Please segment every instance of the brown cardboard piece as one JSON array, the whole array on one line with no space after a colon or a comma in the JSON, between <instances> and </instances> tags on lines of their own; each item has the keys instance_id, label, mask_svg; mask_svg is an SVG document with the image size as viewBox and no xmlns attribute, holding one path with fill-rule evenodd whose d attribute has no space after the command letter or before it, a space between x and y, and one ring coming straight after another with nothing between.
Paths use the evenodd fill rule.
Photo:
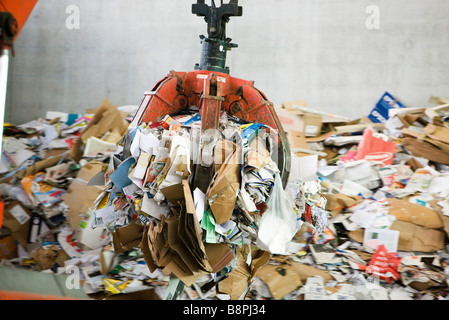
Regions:
<instances>
[{"instance_id":1,"label":"brown cardboard piece","mask_svg":"<svg viewBox=\"0 0 449 320\"><path fill-rule=\"evenodd\" d=\"M300 280L299 274L296 271L294 267L286 264L282 265L277 265L267 264L260 269L257 273L256 276L262 280L268 287L273 298L277 300L281 299L304 284Z\"/></svg>"},{"instance_id":2,"label":"brown cardboard piece","mask_svg":"<svg viewBox=\"0 0 449 320\"><path fill-rule=\"evenodd\" d=\"M114 248L115 253L119 254L127 251L139 245L142 239L143 231L143 227L139 225L134 221L124 227L118 228L116 227L112 235L113 238L112 241Z\"/></svg>"},{"instance_id":3,"label":"brown cardboard piece","mask_svg":"<svg viewBox=\"0 0 449 320\"><path fill-rule=\"evenodd\" d=\"M44 158L47 159L58 156L62 156L64 153L68 151L68 148L62 149L64 148L56 148L52 149L46 150L44 152Z\"/></svg>"},{"instance_id":4,"label":"brown cardboard piece","mask_svg":"<svg viewBox=\"0 0 449 320\"><path fill-rule=\"evenodd\" d=\"M407 128L403 128L401 133L405 136L404 140L406 139L410 139L410 137L416 138L416 140L428 143L436 149L436 151L441 151L446 153L449 154L449 144L442 141L440 141L444 139L437 140L439 139L434 139L430 137L425 133L421 133Z\"/></svg>"},{"instance_id":5,"label":"brown cardboard piece","mask_svg":"<svg viewBox=\"0 0 449 320\"><path fill-rule=\"evenodd\" d=\"M249 279L251 276L248 265L240 264L237 268L233 269L226 278L218 283L218 292L229 295L231 300L237 300L244 294L248 287L249 283Z\"/></svg>"},{"instance_id":6,"label":"brown cardboard piece","mask_svg":"<svg viewBox=\"0 0 449 320\"><path fill-rule=\"evenodd\" d=\"M205 246L206 254L207 258L212 270L211 273L217 273L228 265L234 258L232 251L226 243L222 243L214 244L206 243Z\"/></svg>"},{"instance_id":7,"label":"brown cardboard piece","mask_svg":"<svg viewBox=\"0 0 449 320\"><path fill-rule=\"evenodd\" d=\"M218 172L220 168L225 162L227 158L229 155L228 153L233 150L233 142L225 139L221 139L216 145L214 151L214 158L215 172Z\"/></svg>"},{"instance_id":8,"label":"brown cardboard piece","mask_svg":"<svg viewBox=\"0 0 449 320\"><path fill-rule=\"evenodd\" d=\"M404 163L409 166L411 167L412 171L416 171L418 169L424 168L424 167L417 159L413 157L411 158Z\"/></svg>"},{"instance_id":9,"label":"brown cardboard piece","mask_svg":"<svg viewBox=\"0 0 449 320\"><path fill-rule=\"evenodd\" d=\"M283 108L280 106L275 106L275 111L282 126L285 132L289 132L293 130L299 131L303 131L304 123L304 121L301 116L293 115L287 109Z\"/></svg>"},{"instance_id":10,"label":"brown cardboard piece","mask_svg":"<svg viewBox=\"0 0 449 320\"><path fill-rule=\"evenodd\" d=\"M192 267L192 271L197 272L202 268L206 267L207 262L204 262L205 250L202 240L202 231L196 218L195 208L193 202L190 192L190 188L187 180L183 180L183 183L167 187L161 190L166 197L167 200L173 204L181 207L181 211L179 215L179 219L176 217L170 217L165 221L168 225L167 241L170 248L179 254L184 255L184 260Z\"/></svg>"},{"instance_id":11,"label":"brown cardboard piece","mask_svg":"<svg viewBox=\"0 0 449 320\"><path fill-rule=\"evenodd\" d=\"M400 221L409 222L421 226L432 229L438 229L443 228L443 224L437 212L434 210L418 204L411 203L406 199L402 199L390 198L387 200L389 208L389 214L394 216Z\"/></svg>"},{"instance_id":12,"label":"brown cardboard piece","mask_svg":"<svg viewBox=\"0 0 449 320\"><path fill-rule=\"evenodd\" d=\"M177 184L161 189L161 191L166 199L168 201L174 205L178 205L180 201L183 201L184 197L184 192L182 186L182 184Z\"/></svg>"},{"instance_id":13,"label":"brown cardboard piece","mask_svg":"<svg viewBox=\"0 0 449 320\"><path fill-rule=\"evenodd\" d=\"M429 99L429 102L432 103L440 105L449 104L449 99L444 97L435 96L431 96ZM436 106L435 108L437 108Z\"/></svg>"},{"instance_id":14,"label":"brown cardboard piece","mask_svg":"<svg viewBox=\"0 0 449 320\"><path fill-rule=\"evenodd\" d=\"M348 232L348 237L351 239L360 243L363 243L364 239L364 229L358 229Z\"/></svg>"},{"instance_id":15,"label":"brown cardboard piece","mask_svg":"<svg viewBox=\"0 0 449 320\"><path fill-rule=\"evenodd\" d=\"M15 175L16 177L21 178L27 177L35 174L53 166L57 165L61 160L63 156L64 155L60 155L52 157L37 162L27 167L27 168L17 172Z\"/></svg>"},{"instance_id":16,"label":"brown cardboard piece","mask_svg":"<svg viewBox=\"0 0 449 320\"><path fill-rule=\"evenodd\" d=\"M395 221L389 229L399 231L398 251L411 251L432 252L440 250L444 247L444 242L446 236L444 232L439 230L426 228L412 223L401 221ZM364 229L358 229L348 233L349 238L358 242L363 243L364 233Z\"/></svg>"},{"instance_id":17,"label":"brown cardboard piece","mask_svg":"<svg viewBox=\"0 0 449 320\"><path fill-rule=\"evenodd\" d=\"M81 140L85 143L89 137L101 138L110 132L119 132L123 133L126 131L127 127L122 115L118 110L117 106L112 106L108 99L104 99L94 116L80 136Z\"/></svg>"},{"instance_id":18,"label":"brown cardboard piece","mask_svg":"<svg viewBox=\"0 0 449 320\"><path fill-rule=\"evenodd\" d=\"M268 264L262 267L256 274L268 287L274 299L281 299L304 284L309 277L318 276L322 277L325 282L331 281L335 279L330 274L324 271L301 263L285 260L284 263L278 264Z\"/></svg>"},{"instance_id":19,"label":"brown cardboard piece","mask_svg":"<svg viewBox=\"0 0 449 320\"><path fill-rule=\"evenodd\" d=\"M178 234L190 252L195 258L197 262L201 265L203 269L210 272L212 268L207 258L206 250L202 238L202 234L203 232L197 217L193 199L189 184L187 180L183 180L182 182L184 193L184 210L181 210L179 217Z\"/></svg>"},{"instance_id":20,"label":"brown cardboard piece","mask_svg":"<svg viewBox=\"0 0 449 320\"><path fill-rule=\"evenodd\" d=\"M3 220L3 227L6 227L17 242L27 251L29 243L28 240L31 222L31 217L32 215L28 208L24 206L21 202L17 201L13 201L5 206ZM27 215L29 218L25 219Z\"/></svg>"},{"instance_id":21,"label":"brown cardboard piece","mask_svg":"<svg viewBox=\"0 0 449 320\"><path fill-rule=\"evenodd\" d=\"M17 245L15 240L13 236L11 235L7 235L9 236L0 237L0 262L4 259L10 259L16 256L17 254Z\"/></svg>"},{"instance_id":22,"label":"brown cardboard piece","mask_svg":"<svg viewBox=\"0 0 449 320\"><path fill-rule=\"evenodd\" d=\"M229 221L232 215L235 205L239 188L240 188L240 172L241 168L240 153L242 152L240 147L233 143L232 144L233 150L229 150L225 153L229 155L228 156L224 163L220 168L211 187L210 188L207 196L211 210L217 224L221 224Z\"/></svg>"},{"instance_id":23,"label":"brown cardboard piece","mask_svg":"<svg viewBox=\"0 0 449 320\"><path fill-rule=\"evenodd\" d=\"M172 216L166 220L168 227L168 242L169 248L175 252L183 262L183 263L190 272L192 276L196 274L200 276L206 273L204 269L204 265L199 261L197 260L195 256L186 245L181 238L178 233L179 227L179 221L176 216Z\"/></svg>"},{"instance_id":24,"label":"brown cardboard piece","mask_svg":"<svg viewBox=\"0 0 449 320\"><path fill-rule=\"evenodd\" d=\"M283 102L282 107L287 110L291 117L300 118L303 125L300 127L293 128L293 130L299 130L304 133L308 137L313 137L320 136L322 130L324 118L322 115L311 112L302 111L294 108L295 105L300 107L307 108L307 103L303 100L298 100L294 101Z\"/></svg>"},{"instance_id":25,"label":"brown cardboard piece","mask_svg":"<svg viewBox=\"0 0 449 320\"><path fill-rule=\"evenodd\" d=\"M77 229L82 220L82 214L86 214L93 205L98 196L102 193L103 189L101 186L86 186L92 178L102 170L104 164L100 161L92 160L81 168L77 174L77 176L72 182L63 196L62 199L68 206L67 219L73 231Z\"/></svg>"},{"instance_id":26,"label":"brown cardboard piece","mask_svg":"<svg viewBox=\"0 0 449 320\"><path fill-rule=\"evenodd\" d=\"M282 108L286 109L288 111L293 114L302 115L304 114L304 112L300 110L293 108L293 106L297 106L307 108L308 106L305 100L294 100L292 101L287 101L282 103Z\"/></svg>"},{"instance_id":27,"label":"brown cardboard piece","mask_svg":"<svg viewBox=\"0 0 449 320\"><path fill-rule=\"evenodd\" d=\"M439 200L433 200L428 202L433 209L437 212L440 218L443 225L443 229L448 237L449 237L449 217L444 214L443 215L442 209L440 205L438 205Z\"/></svg>"},{"instance_id":28,"label":"brown cardboard piece","mask_svg":"<svg viewBox=\"0 0 449 320\"><path fill-rule=\"evenodd\" d=\"M162 239L162 244L156 248L153 243L155 237L154 232L155 232L154 228L157 226L155 222L152 222L146 226L144 230L140 245L143 255L145 261L147 266L151 272L155 271L159 268L163 269L159 260L160 256L166 254L161 247L166 243L166 239ZM164 220L160 223L159 227L164 227L162 226ZM158 254L154 251L157 249L160 253ZM149 237L151 232L151 238Z\"/></svg>"},{"instance_id":29,"label":"brown cardboard piece","mask_svg":"<svg viewBox=\"0 0 449 320\"><path fill-rule=\"evenodd\" d=\"M335 126L334 131L338 134L351 133L362 132L367 128L372 128L378 131L382 131L385 127L385 123L361 123L357 124L345 125L341 125Z\"/></svg>"},{"instance_id":30,"label":"brown cardboard piece","mask_svg":"<svg viewBox=\"0 0 449 320\"><path fill-rule=\"evenodd\" d=\"M168 273L172 273L188 286L192 285L196 281L205 274L218 272L231 262L234 258L233 254L228 245L224 243L216 244L204 244L202 240L202 230L196 214L194 203L188 180L184 179L181 184L171 186L163 189L168 201L175 205L180 207L180 211L179 216L173 215L167 218L162 217L160 222L152 222L145 228L141 243L141 248L146 262L149 268L152 272L159 268Z\"/></svg>"},{"instance_id":31,"label":"brown cardboard piece","mask_svg":"<svg viewBox=\"0 0 449 320\"><path fill-rule=\"evenodd\" d=\"M446 144L449 144L449 128L437 126L433 124L428 124L423 130L429 138L439 141Z\"/></svg>"},{"instance_id":32,"label":"brown cardboard piece","mask_svg":"<svg viewBox=\"0 0 449 320\"><path fill-rule=\"evenodd\" d=\"M323 120L323 116L321 115L310 113L305 113L303 117L304 117L304 130L306 137L313 137L320 136L321 134Z\"/></svg>"},{"instance_id":33,"label":"brown cardboard piece","mask_svg":"<svg viewBox=\"0 0 449 320\"><path fill-rule=\"evenodd\" d=\"M35 249L31 252L30 256L35 262L37 271L41 271L46 270L52 268L55 263L60 251L62 251L55 245L51 245L47 248L39 247Z\"/></svg>"},{"instance_id":34,"label":"brown cardboard piece","mask_svg":"<svg viewBox=\"0 0 449 320\"><path fill-rule=\"evenodd\" d=\"M305 136L304 132L291 130L288 134L288 137L291 148L293 149L295 148L308 149L307 140L306 136Z\"/></svg>"},{"instance_id":35,"label":"brown cardboard piece","mask_svg":"<svg viewBox=\"0 0 449 320\"><path fill-rule=\"evenodd\" d=\"M295 262L291 262L293 269L297 272L302 283L306 282L307 278L315 276L319 276L323 278L324 282L335 280L333 276L326 272L317 268L312 267L305 264Z\"/></svg>"},{"instance_id":36,"label":"brown cardboard piece","mask_svg":"<svg viewBox=\"0 0 449 320\"><path fill-rule=\"evenodd\" d=\"M440 163L449 165L449 153L436 146L435 143L428 142L430 141L406 137L402 140L402 144L405 148L407 150L415 156L418 157L422 157L431 161L439 162Z\"/></svg>"},{"instance_id":37,"label":"brown cardboard piece","mask_svg":"<svg viewBox=\"0 0 449 320\"><path fill-rule=\"evenodd\" d=\"M444 248L445 234L444 232L439 230L431 229L417 225L412 223L400 221L395 221L390 228L391 230L395 230L400 232L399 236L398 251L413 251L432 252L440 250Z\"/></svg>"},{"instance_id":38,"label":"brown cardboard piece","mask_svg":"<svg viewBox=\"0 0 449 320\"><path fill-rule=\"evenodd\" d=\"M270 153L266 148L265 143L259 138L255 138L249 145L250 150L248 151L247 156L246 162L247 166L255 168L257 170L261 169L269 164L272 160ZM232 151L232 145L231 148Z\"/></svg>"},{"instance_id":39,"label":"brown cardboard piece","mask_svg":"<svg viewBox=\"0 0 449 320\"><path fill-rule=\"evenodd\" d=\"M128 125L122 114L118 109L117 106L113 106L106 97L96 111L93 117L89 122L81 134L80 138L78 139L73 147L70 151L70 155L75 161L79 162L83 154L83 148L86 142L89 137L95 137L100 139L104 136L109 133L109 138L106 137L107 141L113 143L118 143L119 139L111 140L111 137L122 137L126 132Z\"/></svg>"},{"instance_id":40,"label":"brown cardboard piece","mask_svg":"<svg viewBox=\"0 0 449 320\"><path fill-rule=\"evenodd\" d=\"M188 268L182 259L174 250L170 248L168 238L168 226L167 221L163 218L161 222L157 223L153 221L145 227L141 243L141 247L144 258L149 269L152 273L158 268L168 275L172 273L181 280L188 286L194 283L201 275L199 274L195 276Z\"/></svg>"},{"instance_id":41,"label":"brown cardboard piece","mask_svg":"<svg viewBox=\"0 0 449 320\"><path fill-rule=\"evenodd\" d=\"M323 194L323 196L327 199L325 208L326 210L331 212L333 216L334 216L341 212L344 208L349 208L361 202L364 199L360 196L351 196L344 194Z\"/></svg>"},{"instance_id":42,"label":"brown cardboard piece","mask_svg":"<svg viewBox=\"0 0 449 320\"><path fill-rule=\"evenodd\" d=\"M226 278L218 283L218 291L222 293L230 295L231 300L237 300L245 293L251 281L258 271L261 268L268 262L271 256L269 252L258 249L253 244L251 251L251 256L252 260L250 265L247 264L247 259L249 252L248 246L244 246L237 249L237 257L239 264L236 268L231 271Z\"/></svg>"},{"instance_id":43,"label":"brown cardboard piece","mask_svg":"<svg viewBox=\"0 0 449 320\"><path fill-rule=\"evenodd\" d=\"M431 97L430 101L428 102L434 103L439 105L434 107L428 108L426 108L425 113L434 123L437 121L441 121L441 113L445 113L449 112L449 99L437 97Z\"/></svg>"},{"instance_id":44,"label":"brown cardboard piece","mask_svg":"<svg viewBox=\"0 0 449 320\"><path fill-rule=\"evenodd\" d=\"M415 156L425 158L429 160L445 164L449 164L449 138L444 135L448 133L447 128L439 127L429 123L424 129L424 133L420 133L407 128L402 128L402 133L405 137L402 141L402 145Z\"/></svg>"},{"instance_id":45,"label":"brown cardboard piece","mask_svg":"<svg viewBox=\"0 0 449 320\"><path fill-rule=\"evenodd\" d=\"M292 131L288 132L287 135L292 151L294 152L297 157L307 156L311 155L309 154L311 153L306 151L310 150L308 145L306 136L304 132L292 130ZM299 152L295 152L294 148L295 149L301 150Z\"/></svg>"}]
</instances>

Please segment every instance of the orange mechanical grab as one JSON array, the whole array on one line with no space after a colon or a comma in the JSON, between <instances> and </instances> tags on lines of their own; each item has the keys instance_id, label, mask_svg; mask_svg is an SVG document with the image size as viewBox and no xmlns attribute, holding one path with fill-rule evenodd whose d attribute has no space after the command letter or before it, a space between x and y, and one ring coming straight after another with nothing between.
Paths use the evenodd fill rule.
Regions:
<instances>
[{"instance_id":1,"label":"orange mechanical grab","mask_svg":"<svg viewBox=\"0 0 449 320\"><path fill-rule=\"evenodd\" d=\"M143 123L151 123L159 121L166 115L174 115L191 106L198 106L201 119L201 163L196 165L194 176L193 185L201 188L212 176L211 162L213 150L218 137L213 134L218 131L220 111L223 111L248 123L259 123L269 127L275 131L274 140L276 145L272 154L273 159L279 167L284 186L287 182L290 169L290 149L287 137L275 112L273 105L262 92L256 89L253 82L235 78L229 75L229 68L225 66L226 60L226 52L237 45L230 43L231 39L225 37L225 28L230 16L242 16L242 7L238 6L238 0L232 0L227 4L222 4L218 8L213 0L211 6L206 5L204 0L198 0L196 4L192 4L192 13L205 17L208 27L209 37L200 36L202 43L201 63L196 65L196 70L189 72L181 72L171 71L167 76L157 83L151 91L147 91L131 125L137 126Z\"/></svg>"}]
</instances>

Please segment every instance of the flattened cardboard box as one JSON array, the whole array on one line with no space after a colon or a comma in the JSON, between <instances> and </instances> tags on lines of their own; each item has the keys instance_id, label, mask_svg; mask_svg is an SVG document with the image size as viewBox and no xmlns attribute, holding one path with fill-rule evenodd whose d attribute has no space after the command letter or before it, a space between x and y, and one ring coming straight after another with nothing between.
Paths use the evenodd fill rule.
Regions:
<instances>
[{"instance_id":1,"label":"flattened cardboard box","mask_svg":"<svg viewBox=\"0 0 449 320\"><path fill-rule=\"evenodd\" d=\"M226 243L211 244L207 243L205 247L207 257L212 269L211 273L217 273L228 265L234 258L232 251Z\"/></svg>"},{"instance_id":2,"label":"flattened cardboard box","mask_svg":"<svg viewBox=\"0 0 449 320\"><path fill-rule=\"evenodd\" d=\"M423 130L429 138L439 141L446 144L449 144L449 128L444 127L440 127L433 124L428 124Z\"/></svg>"},{"instance_id":3,"label":"flattened cardboard box","mask_svg":"<svg viewBox=\"0 0 449 320\"><path fill-rule=\"evenodd\" d=\"M42 171L43 171L47 168L49 168L56 165L61 161L63 156L62 155L58 155L58 156L51 157L37 162L20 171L19 171L14 175L17 177L22 178L30 176Z\"/></svg>"},{"instance_id":4,"label":"flattened cardboard box","mask_svg":"<svg viewBox=\"0 0 449 320\"><path fill-rule=\"evenodd\" d=\"M242 297L247 291L249 284L257 273L259 269L263 267L269 261L271 254L267 251L260 250L253 245L249 253L249 249L246 245L237 249L237 258L239 263L238 267L232 270L225 279L218 283L218 288L219 292L230 295L231 300L236 300ZM251 264L247 265L247 259L249 254L251 254Z\"/></svg>"},{"instance_id":5,"label":"flattened cardboard box","mask_svg":"<svg viewBox=\"0 0 449 320\"><path fill-rule=\"evenodd\" d=\"M442 141L430 138L424 133L419 133L409 129L403 127L402 132L404 137L402 141L402 145L411 153L417 157L422 157L429 160L445 164L449 164L449 144Z\"/></svg>"},{"instance_id":6,"label":"flattened cardboard box","mask_svg":"<svg viewBox=\"0 0 449 320\"><path fill-rule=\"evenodd\" d=\"M303 100L299 100L295 101L284 102L281 107L289 112L291 118L293 117L301 119L302 125L301 127L297 127L292 130L299 130L303 132L308 137L315 137L320 135L322 130L323 123L324 117L321 115L312 113L313 109L311 112L307 112L294 108L295 105L300 107L307 108L307 103Z\"/></svg>"},{"instance_id":7,"label":"flattened cardboard box","mask_svg":"<svg viewBox=\"0 0 449 320\"><path fill-rule=\"evenodd\" d=\"M192 285L196 281L203 275L208 273L217 272L230 263L234 257L229 247L225 244L210 245L202 243L202 230L196 215L195 207L189 185L187 179L184 179L181 184L170 186L162 190L168 201L175 205L181 205L181 209L179 217L173 216L166 218L162 218L161 222L153 222L145 228L141 244L143 254L149 268L153 272L158 268L172 273L188 286Z\"/></svg>"},{"instance_id":8,"label":"flattened cardboard box","mask_svg":"<svg viewBox=\"0 0 449 320\"><path fill-rule=\"evenodd\" d=\"M166 274L172 273L189 287L191 285L201 277L200 273L192 273L189 268L175 250L171 249L168 237L168 223L164 219L158 224L152 221L145 229L141 244L142 252L147 265L151 272L160 269Z\"/></svg>"},{"instance_id":9,"label":"flattened cardboard box","mask_svg":"<svg viewBox=\"0 0 449 320\"><path fill-rule=\"evenodd\" d=\"M137 224L135 220L128 225L124 227L120 228L115 228L114 232L112 233L114 250L117 254L127 251L139 245L142 239L143 233L143 227Z\"/></svg>"},{"instance_id":10,"label":"flattened cardboard box","mask_svg":"<svg viewBox=\"0 0 449 320\"><path fill-rule=\"evenodd\" d=\"M294 131L294 130L298 131L303 131L304 123L304 121L301 117L293 115L286 109L279 106L275 106L275 111L283 128L285 132Z\"/></svg>"},{"instance_id":11,"label":"flattened cardboard box","mask_svg":"<svg viewBox=\"0 0 449 320\"><path fill-rule=\"evenodd\" d=\"M432 252L440 250L444 247L445 236L446 236L444 232L439 230L426 228L412 223L401 221L395 221L389 229L399 231L398 251L411 251ZM364 233L364 229L356 229L358 230L348 232L348 237L355 241L363 243Z\"/></svg>"},{"instance_id":12,"label":"flattened cardboard box","mask_svg":"<svg viewBox=\"0 0 449 320\"><path fill-rule=\"evenodd\" d=\"M192 195L190 189L187 179L182 181L183 186L185 203L185 211L181 209L181 213L179 217L178 234L181 239L185 244L190 252L205 271L211 272L212 268L208 259L205 246L202 240L202 229L196 215L196 211Z\"/></svg>"},{"instance_id":13,"label":"flattened cardboard box","mask_svg":"<svg viewBox=\"0 0 449 320\"><path fill-rule=\"evenodd\" d=\"M443 225L443 229L448 237L449 237L449 216L445 215L442 211L442 209L438 203L440 201L436 200L431 200L433 201L429 201L430 206L437 212L440 217L441 221Z\"/></svg>"},{"instance_id":14,"label":"flattened cardboard box","mask_svg":"<svg viewBox=\"0 0 449 320\"><path fill-rule=\"evenodd\" d=\"M325 209L331 212L333 216L335 216L340 213L343 209L352 207L361 202L364 199L360 196L351 196L344 194L340 193L338 194L324 194L323 197L325 197L327 201L326 200L326 205Z\"/></svg>"},{"instance_id":15,"label":"flattened cardboard box","mask_svg":"<svg viewBox=\"0 0 449 320\"><path fill-rule=\"evenodd\" d=\"M443 150L437 147L433 144L426 141L413 138L407 137L402 140L402 144L413 156L417 157L421 157L426 159L444 164L449 165L449 154Z\"/></svg>"},{"instance_id":16,"label":"flattened cardboard box","mask_svg":"<svg viewBox=\"0 0 449 320\"><path fill-rule=\"evenodd\" d=\"M28 208L24 206L18 201L14 201L6 206L5 205L3 221L3 226L7 228L11 233L15 240L27 251L29 243L28 241L31 223L31 217L32 215Z\"/></svg>"},{"instance_id":17,"label":"flattened cardboard box","mask_svg":"<svg viewBox=\"0 0 449 320\"><path fill-rule=\"evenodd\" d=\"M67 218L71 228L76 231L82 220L81 214L84 214L88 212L89 208L93 206L94 202L102 192L103 188L99 186L88 186L89 181L98 173L102 170L103 164L102 162L93 160L82 167L73 181L68 188L62 199L68 206Z\"/></svg>"},{"instance_id":18,"label":"flattened cardboard box","mask_svg":"<svg viewBox=\"0 0 449 320\"><path fill-rule=\"evenodd\" d=\"M432 252L440 250L444 248L445 237L446 235L443 231L422 227L415 224L401 221L395 221L390 228L391 230L395 230L400 232L399 236L398 251L413 251Z\"/></svg>"},{"instance_id":19,"label":"flattened cardboard box","mask_svg":"<svg viewBox=\"0 0 449 320\"><path fill-rule=\"evenodd\" d=\"M264 266L257 272L256 276L262 280L268 287L273 298L277 300L281 299L302 285L302 283L298 274L292 266L286 264L284 265L273 265L269 264Z\"/></svg>"},{"instance_id":20,"label":"flattened cardboard box","mask_svg":"<svg viewBox=\"0 0 449 320\"><path fill-rule=\"evenodd\" d=\"M400 221L409 222L421 226L432 229L438 229L443 228L443 224L438 213L434 210L430 208L417 204L409 202L407 199L401 199L391 198L387 200L389 205L389 211L388 213L396 217Z\"/></svg>"},{"instance_id":21,"label":"flattened cardboard box","mask_svg":"<svg viewBox=\"0 0 449 320\"><path fill-rule=\"evenodd\" d=\"M168 242L170 249L176 252L183 261L192 274L193 275L197 274L201 275L203 272L203 267L195 258L190 252L185 243L181 239L178 234L179 226L179 222L176 216L172 216L166 220L168 225Z\"/></svg>"},{"instance_id":22,"label":"flattened cardboard box","mask_svg":"<svg viewBox=\"0 0 449 320\"><path fill-rule=\"evenodd\" d=\"M93 117L81 134L80 138L76 142L74 146L70 151L70 155L75 161L79 162L82 158L84 145L89 137L95 137L100 139L109 132L114 132L114 135L124 135L128 126L119 110L118 112L117 106L112 106L109 100L105 98L100 106L96 111ZM119 141L108 141L114 143Z\"/></svg>"},{"instance_id":23,"label":"flattened cardboard box","mask_svg":"<svg viewBox=\"0 0 449 320\"><path fill-rule=\"evenodd\" d=\"M219 170L212 185L209 190L208 195L209 204L215 220L218 225L229 221L232 215L235 205L239 188L240 188L240 176L241 165L240 160L242 149L234 143L232 143L233 150L229 150L225 153L229 155Z\"/></svg>"}]
</instances>

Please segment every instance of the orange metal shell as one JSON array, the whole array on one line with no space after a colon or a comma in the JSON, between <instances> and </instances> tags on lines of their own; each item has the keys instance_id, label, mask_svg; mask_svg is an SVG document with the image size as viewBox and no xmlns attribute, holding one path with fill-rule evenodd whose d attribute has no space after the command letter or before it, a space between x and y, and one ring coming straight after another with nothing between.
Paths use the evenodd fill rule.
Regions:
<instances>
[{"instance_id":1,"label":"orange metal shell","mask_svg":"<svg viewBox=\"0 0 449 320\"><path fill-rule=\"evenodd\" d=\"M15 42L23 27L28 19L38 0L2 0L0 3L0 11L6 11L11 13L17 21L18 25L18 31L14 39Z\"/></svg>"}]
</instances>

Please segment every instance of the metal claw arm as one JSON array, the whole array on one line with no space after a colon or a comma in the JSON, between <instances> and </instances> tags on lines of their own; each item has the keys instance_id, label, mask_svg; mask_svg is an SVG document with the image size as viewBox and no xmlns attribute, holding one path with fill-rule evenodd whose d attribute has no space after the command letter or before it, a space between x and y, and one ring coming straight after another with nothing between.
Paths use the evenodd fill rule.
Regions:
<instances>
[{"instance_id":1,"label":"metal claw arm","mask_svg":"<svg viewBox=\"0 0 449 320\"><path fill-rule=\"evenodd\" d=\"M215 137L204 134L214 132L209 129L218 129L218 120L221 109L247 122L263 124L275 130L274 135L275 147L271 156L278 166L285 186L289 175L291 156L289 143L286 135L271 103L262 92L255 88L252 81L248 81L232 77L227 74L218 73L202 70L187 72L172 72L166 77L157 83L151 91L147 91L138 112L130 126L134 127L144 123L156 122L166 115L175 115L189 106L195 105L199 107L201 117L202 145L214 145ZM212 149L204 147L200 163L197 169L202 171L203 182L209 180L205 177L211 174L208 170L210 155L204 151ZM196 180L200 186L201 181Z\"/></svg>"},{"instance_id":2,"label":"metal claw arm","mask_svg":"<svg viewBox=\"0 0 449 320\"><path fill-rule=\"evenodd\" d=\"M197 3L192 5L192 12L199 16L203 16L208 24L209 39L202 36L202 52L200 64L196 66L195 71L187 72L172 72L158 83L152 90L145 93L144 99L131 125L133 127L145 123L156 122L166 115L173 115L190 106L198 106L201 118L200 157L200 162L196 163L193 186L198 187L204 192L213 174L213 152L218 138L214 132L217 132L221 109L247 122L263 124L274 130L273 134L275 146L271 151L273 160L277 163L285 187L289 176L291 156L289 142L272 104L265 95L254 87L252 82L231 77L226 66L226 52L234 45L230 43L231 39L226 38L225 27L231 16L242 16L242 7L238 6L238 0L231 0L226 4L220 1L221 7L217 7L214 0L211 1L211 6L205 4L205 0L197 0Z\"/></svg>"},{"instance_id":3,"label":"metal claw arm","mask_svg":"<svg viewBox=\"0 0 449 320\"><path fill-rule=\"evenodd\" d=\"M208 33L208 37L200 36L202 45L201 59L200 63L195 66L195 70L206 70L224 73L229 73L229 68L226 67L226 56L228 51L237 46L236 44L231 43L232 39L226 37L226 24L229 20L231 16L242 16L243 11L241 6L238 6L238 0L231 1L225 5L221 0L221 6L217 8L214 1L212 1L212 6L205 4L203 0L198 0L197 3L192 5L192 13L198 16L203 16L208 25L207 29Z\"/></svg>"},{"instance_id":4,"label":"metal claw arm","mask_svg":"<svg viewBox=\"0 0 449 320\"><path fill-rule=\"evenodd\" d=\"M243 10L241 6L238 6L238 0L231 1L227 4L223 4L223 0L220 7L216 7L215 3L216 2L212 1L212 6L207 5L204 0L198 0L197 3L192 5L192 13L198 16L204 16L206 21L208 24L208 30L209 38L215 39L219 39L224 40L226 37L225 26L231 16L242 16Z\"/></svg>"}]
</instances>

